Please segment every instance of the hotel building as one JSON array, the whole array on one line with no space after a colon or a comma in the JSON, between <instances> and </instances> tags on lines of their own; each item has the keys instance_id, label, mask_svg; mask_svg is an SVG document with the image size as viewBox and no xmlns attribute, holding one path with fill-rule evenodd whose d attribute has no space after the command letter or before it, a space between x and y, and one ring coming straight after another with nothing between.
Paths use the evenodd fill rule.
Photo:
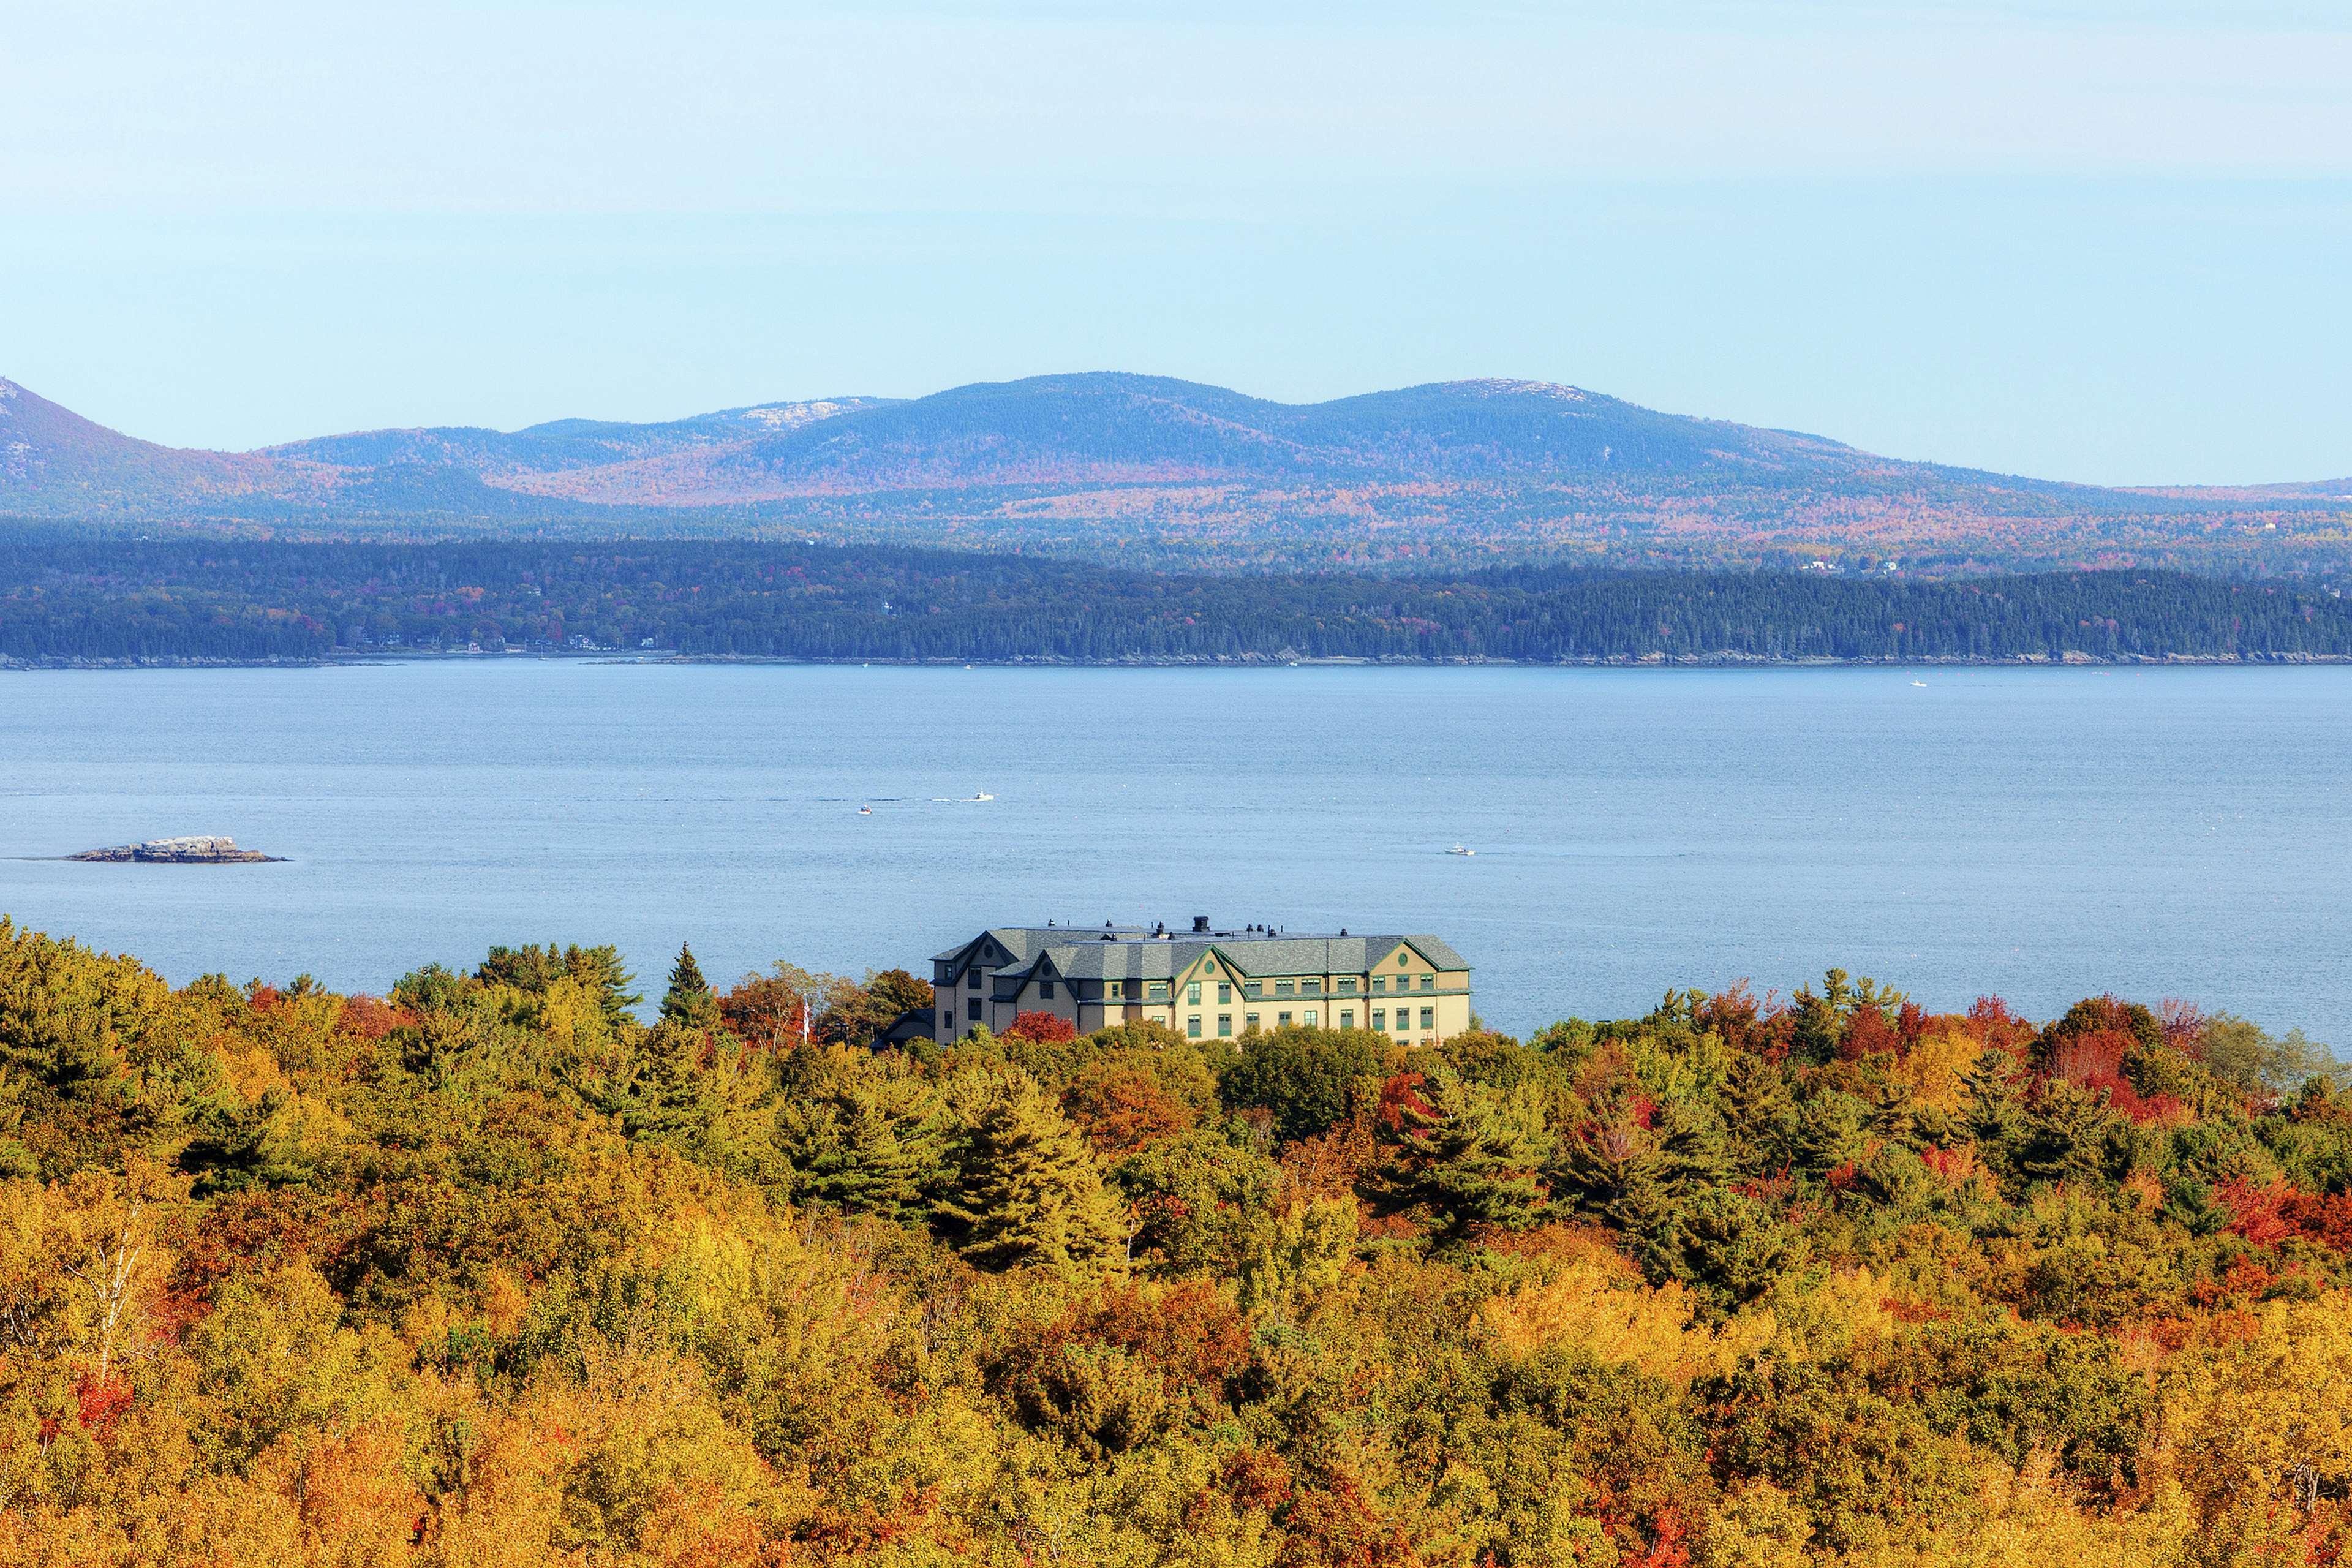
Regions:
<instances>
[{"instance_id":1,"label":"hotel building","mask_svg":"<svg viewBox=\"0 0 2352 1568\"><path fill-rule=\"evenodd\" d=\"M929 1032L934 1039L952 1040L980 1024L1001 1032L1022 1012L1046 1012L1068 1020L1081 1034L1126 1022L1155 1022L1193 1039L1232 1039L1250 1032L1292 1026L1372 1029L1407 1045L1431 1045L1470 1027L1470 966L1448 943L1424 934L1301 936L1254 927L1236 931L1212 930L1207 917L1195 917L1190 931L1118 927L993 927L932 960L937 1014Z\"/></svg>"}]
</instances>

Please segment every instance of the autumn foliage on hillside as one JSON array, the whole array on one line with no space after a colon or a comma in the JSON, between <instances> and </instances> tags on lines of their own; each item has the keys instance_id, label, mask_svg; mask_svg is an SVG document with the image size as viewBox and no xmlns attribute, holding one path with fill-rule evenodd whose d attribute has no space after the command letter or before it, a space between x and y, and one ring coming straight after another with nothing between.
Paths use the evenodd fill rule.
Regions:
<instances>
[{"instance_id":1,"label":"autumn foliage on hillside","mask_svg":"<svg viewBox=\"0 0 2352 1568\"><path fill-rule=\"evenodd\" d=\"M1077 1037L1043 1026L899 1051L866 1044L922 991L904 974L855 984L783 967L718 992L681 951L650 1026L610 948L500 948L470 973L423 969L380 999L210 978L173 990L141 966L0 923L0 1562L51 1564L1042 1563L1328 1564L2335 1563L2352 1525L2352 1110L2323 1053L2226 1016L2094 998L2043 1024L1991 1001L1947 1016L1838 973L1790 999L1676 992L1641 1020L1558 1024L1523 1043L1482 1031L1415 1053L1366 1033L1289 1029L1209 1047L1142 1025Z\"/></svg>"}]
</instances>

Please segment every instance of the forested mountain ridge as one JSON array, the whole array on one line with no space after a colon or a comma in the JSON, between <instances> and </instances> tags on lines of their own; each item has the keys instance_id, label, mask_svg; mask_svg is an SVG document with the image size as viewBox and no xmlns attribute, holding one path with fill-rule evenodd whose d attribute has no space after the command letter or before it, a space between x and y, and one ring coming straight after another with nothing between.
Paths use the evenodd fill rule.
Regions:
<instances>
[{"instance_id":1,"label":"forested mountain ridge","mask_svg":"<svg viewBox=\"0 0 2352 1568\"><path fill-rule=\"evenodd\" d=\"M2037 1024L1990 998L1947 1016L1838 971L1789 1000L1675 992L1642 1019L1559 1023L1523 1043L1478 1030L1418 1052L1365 1032L1289 1029L1205 1045L1144 1025L1078 1038L1046 1017L914 1054L866 1048L875 1026L928 989L898 973L856 984L779 966L720 992L682 950L651 1025L611 948L496 948L468 973L421 968L380 998L210 977L185 984L0 922L0 1562L97 1565L1034 1563L1707 1568L1959 1564L2024 1568L2337 1562L2352 1523L2352 1105L2325 1053L2227 1016L2095 997Z\"/></svg>"},{"instance_id":2,"label":"forested mountain ridge","mask_svg":"<svg viewBox=\"0 0 2352 1568\"><path fill-rule=\"evenodd\" d=\"M446 466L484 479L511 481L709 447L740 445L863 408L877 406L890 400L851 397L748 406L665 423L643 424L571 418L544 423L510 433L478 427L439 427L375 430L309 439L261 449L257 456L352 468L373 468L394 463Z\"/></svg>"},{"instance_id":3,"label":"forested mountain ridge","mask_svg":"<svg viewBox=\"0 0 2352 1568\"><path fill-rule=\"evenodd\" d=\"M1101 372L968 385L910 400L851 397L751 407L651 425L568 418L511 433L457 427L358 432L237 455L171 451L113 434L0 382L0 514L129 526L203 521L245 528L378 533L754 533L1163 556L1195 564L1407 564L1418 561L1752 562L1861 548L1950 566L2014 563L2191 564L2190 557L2340 559L2351 549L2344 497L2329 486L2130 491L2035 480L1875 456L1821 437L1660 413L1580 388L1499 378L1440 384L1295 405L1167 378Z\"/></svg>"},{"instance_id":4,"label":"forested mountain ridge","mask_svg":"<svg viewBox=\"0 0 2352 1568\"><path fill-rule=\"evenodd\" d=\"M0 545L0 658L32 661L310 658L404 651L654 647L691 657L922 661L1194 662L1340 658L1425 660L2272 659L2352 658L2352 609L2336 590L2294 583L2215 580L2159 572L2094 572L1935 581L1859 574L1599 571L1525 567L1404 577L1359 573L1171 574L1131 571L1050 558L942 551L685 542L404 544L82 541Z\"/></svg>"},{"instance_id":5,"label":"forested mountain ridge","mask_svg":"<svg viewBox=\"0 0 2352 1568\"><path fill-rule=\"evenodd\" d=\"M94 423L0 377L0 512L106 515L154 500L197 506L261 500L284 490L287 481L276 464L265 457L170 448L127 437Z\"/></svg>"}]
</instances>

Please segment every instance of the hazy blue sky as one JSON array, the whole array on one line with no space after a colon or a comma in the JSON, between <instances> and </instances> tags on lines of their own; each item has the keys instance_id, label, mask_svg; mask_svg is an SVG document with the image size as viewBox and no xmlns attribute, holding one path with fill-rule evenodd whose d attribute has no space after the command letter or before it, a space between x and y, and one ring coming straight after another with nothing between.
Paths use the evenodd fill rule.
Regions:
<instances>
[{"instance_id":1,"label":"hazy blue sky","mask_svg":"<svg viewBox=\"0 0 2352 1568\"><path fill-rule=\"evenodd\" d=\"M0 375L149 438L233 447L373 425L664 417L756 401L848 393L914 395L961 382L1087 367L1151 370L1292 400L1484 374L1569 381L1667 409L1814 430L1895 454L2097 481L2238 481L2352 474L2352 0L1709 4L1052 3L205 5L200 0L0 0Z\"/></svg>"}]
</instances>

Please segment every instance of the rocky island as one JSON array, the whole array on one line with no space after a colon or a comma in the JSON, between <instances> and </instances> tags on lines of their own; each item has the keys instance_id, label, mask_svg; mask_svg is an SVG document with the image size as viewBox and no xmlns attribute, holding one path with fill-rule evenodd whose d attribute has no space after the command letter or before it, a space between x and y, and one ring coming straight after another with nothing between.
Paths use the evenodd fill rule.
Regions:
<instances>
[{"instance_id":1,"label":"rocky island","mask_svg":"<svg viewBox=\"0 0 2352 1568\"><path fill-rule=\"evenodd\" d=\"M76 861L164 863L168 864L223 864L273 862L282 858L238 847L232 837L194 836L153 839L132 845L94 849L65 858Z\"/></svg>"}]
</instances>

